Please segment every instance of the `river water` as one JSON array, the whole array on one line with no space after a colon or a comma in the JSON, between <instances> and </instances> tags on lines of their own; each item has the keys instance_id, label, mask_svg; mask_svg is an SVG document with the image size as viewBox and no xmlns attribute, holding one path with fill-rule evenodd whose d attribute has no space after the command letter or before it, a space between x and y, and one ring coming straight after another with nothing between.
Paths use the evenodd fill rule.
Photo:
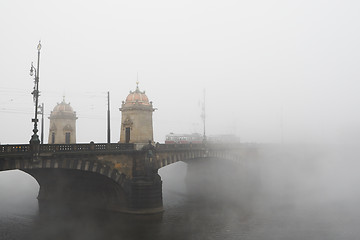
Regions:
<instances>
[{"instance_id":1,"label":"river water","mask_svg":"<svg viewBox=\"0 0 360 240\"><path fill-rule=\"evenodd\" d=\"M358 154L300 154L275 154L270 153L252 169L240 172L231 165L218 166L208 169L202 165L192 165L192 169L200 169L188 171L188 164L179 162L160 170L163 181L164 212L158 215L140 216L105 212L87 209L79 209L73 206L49 206L39 205L36 198L38 190L37 182L30 176L20 171L0 172L0 240L41 239L165 239L247 239L251 240L312 239L336 240L343 239L360 239L360 210L358 206L360 201L359 174L360 165L357 161Z\"/></svg>"}]
</instances>

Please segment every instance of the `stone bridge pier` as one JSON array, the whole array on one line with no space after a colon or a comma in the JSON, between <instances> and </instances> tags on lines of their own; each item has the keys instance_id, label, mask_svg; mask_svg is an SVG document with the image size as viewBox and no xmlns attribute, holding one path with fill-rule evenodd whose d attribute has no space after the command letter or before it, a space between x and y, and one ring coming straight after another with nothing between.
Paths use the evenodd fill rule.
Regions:
<instances>
[{"instance_id":1,"label":"stone bridge pier","mask_svg":"<svg viewBox=\"0 0 360 240\"><path fill-rule=\"evenodd\" d=\"M142 149L142 151L138 152L133 160L133 174L132 178L124 181L124 189L126 193L128 202L127 207L129 212L141 214L163 212L162 185L162 181L160 176L158 173L158 167L156 163L156 152L155 147L149 144Z\"/></svg>"}]
</instances>

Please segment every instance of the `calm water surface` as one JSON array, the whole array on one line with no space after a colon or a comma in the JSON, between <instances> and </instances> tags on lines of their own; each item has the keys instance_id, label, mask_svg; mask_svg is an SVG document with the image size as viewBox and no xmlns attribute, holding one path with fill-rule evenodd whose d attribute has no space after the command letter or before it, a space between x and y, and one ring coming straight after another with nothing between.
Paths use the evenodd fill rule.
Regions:
<instances>
[{"instance_id":1,"label":"calm water surface","mask_svg":"<svg viewBox=\"0 0 360 240\"><path fill-rule=\"evenodd\" d=\"M204 172L199 172L199 178L188 176L188 182L183 181L187 175L187 164L177 163L160 171L163 181L164 213L150 216L137 216L103 212L87 209L83 210L67 206L39 206L36 198L38 189L36 181L29 176L19 171L0 172L0 240L41 239L180 239L267 239L327 239L360 239L360 224L359 196L357 170L339 165L336 160L328 162L325 168L317 163L296 165L279 160L279 165L263 162L258 174L260 181L247 181L242 178L232 178L231 170L224 168L218 174L203 176Z\"/></svg>"}]
</instances>

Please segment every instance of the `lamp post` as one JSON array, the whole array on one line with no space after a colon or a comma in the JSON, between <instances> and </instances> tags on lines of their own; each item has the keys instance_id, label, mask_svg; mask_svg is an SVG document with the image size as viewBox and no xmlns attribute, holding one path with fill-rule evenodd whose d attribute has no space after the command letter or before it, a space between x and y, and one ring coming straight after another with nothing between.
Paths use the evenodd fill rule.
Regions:
<instances>
[{"instance_id":1,"label":"lamp post","mask_svg":"<svg viewBox=\"0 0 360 240\"><path fill-rule=\"evenodd\" d=\"M38 53L37 68L35 69L32 62L30 72L30 76L35 76L34 81L34 89L32 93L34 99L35 105L35 116L32 120L33 123L34 121L34 125L33 134L30 140L30 144L37 145L41 144L40 143L39 136L37 135L38 129L37 130L38 116L37 118L38 111L38 107L39 87L39 66L40 56L41 44L39 40L39 44L37 46ZM34 147L33 150L38 150L38 148Z\"/></svg>"},{"instance_id":2,"label":"lamp post","mask_svg":"<svg viewBox=\"0 0 360 240\"><path fill-rule=\"evenodd\" d=\"M41 114L41 142L39 143L44 144L43 140L44 136L44 103L42 103L42 104L38 106L38 114Z\"/></svg>"}]
</instances>

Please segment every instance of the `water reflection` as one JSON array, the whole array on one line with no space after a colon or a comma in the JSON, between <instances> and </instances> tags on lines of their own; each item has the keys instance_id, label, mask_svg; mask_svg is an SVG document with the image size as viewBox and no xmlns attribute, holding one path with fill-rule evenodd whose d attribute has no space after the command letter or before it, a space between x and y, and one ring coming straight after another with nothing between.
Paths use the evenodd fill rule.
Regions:
<instances>
[{"instance_id":1,"label":"water reflection","mask_svg":"<svg viewBox=\"0 0 360 240\"><path fill-rule=\"evenodd\" d=\"M193 198L184 200L180 204L175 207L168 209L164 213L152 215L130 215L91 209L84 209L72 206L57 206L50 204L39 204L39 213L35 218L29 233L32 239L130 239L217 239L239 239L238 237L246 232L248 216L246 216L242 210L232 208L227 206L220 206L222 203L207 202L202 199L197 199ZM246 225L244 229L239 229L242 225Z\"/></svg>"},{"instance_id":2,"label":"water reflection","mask_svg":"<svg viewBox=\"0 0 360 240\"><path fill-rule=\"evenodd\" d=\"M36 198L38 184L26 174L16 172L0 173L0 240L37 239L74 239L78 240L87 239L161 239L202 239L283 240L322 239L326 240L357 239L360 234L360 212L358 205L360 198L360 191L356 186L360 179L358 172L360 164L357 160L359 153L345 158L332 158L328 155L324 158L313 157L283 158L269 156L256 167L259 178L255 178L248 172L242 172L233 165L227 165L202 168L201 163L193 165L189 172L185 163L177 163L161 170L160 174L164 181L163 192L165 213L145 216L123 214L71 206L42 204L38 205ZM193 170L196 174L190 175Z\"/></svg>"},{"instance_id":3,"label":"water reflection","mask_svg":"<svg viewBox=\"0 0 360 240\"><path fill-rule=\"evenodd\" d=\"M111 212L105 212L101 210L97 210L72 206L56 206L52 204L39 204L39 213L34 222L34 227L31 232L32 239L104 239L159 239L159 227L161 226L162 218L162 214L146 216L122 214Z\"/></svg>"}]
</instances>

